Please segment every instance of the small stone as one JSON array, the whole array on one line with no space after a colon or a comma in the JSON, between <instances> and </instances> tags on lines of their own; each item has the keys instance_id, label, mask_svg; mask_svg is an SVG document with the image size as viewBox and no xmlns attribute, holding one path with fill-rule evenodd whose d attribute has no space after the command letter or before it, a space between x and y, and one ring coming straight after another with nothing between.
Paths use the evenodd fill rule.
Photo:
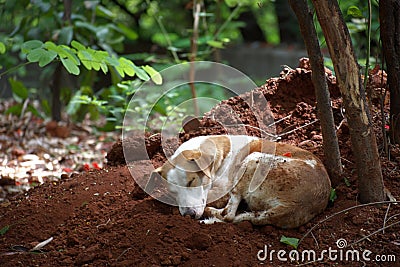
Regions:
<instances>
[{"instance_id":1,"label":"small stone","mask_svg":"<svg viewBox=\"0 0 400 267\"><path fill-rule=\"evenodd\" d=\"M312 147L314 146L314 142L310 140L306 140L301 142L297 145L300 147Z\"/></svg>"},{"instance_id":2,"label":"small stone","mask_svg":"<svg viewBox=\"0 0 400 267\"><path fill-rule=\"evenodd\" d=\"M317 134L313 136L311 140L316 141L321 141L323 139L322 136L323 135L319 135Z\"/></svg>"}]
</instances>

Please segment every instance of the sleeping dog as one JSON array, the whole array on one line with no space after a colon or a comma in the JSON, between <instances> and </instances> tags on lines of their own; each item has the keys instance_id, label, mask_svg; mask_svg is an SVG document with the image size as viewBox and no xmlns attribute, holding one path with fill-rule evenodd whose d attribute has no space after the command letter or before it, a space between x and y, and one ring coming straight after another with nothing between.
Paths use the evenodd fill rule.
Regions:
<instances>
[{"instance_id":1,"label":"sleeping dog","mask_svg":"<svg viewBox=\"0 0 400 267\"><path fill-rule=\"evenodd\" d=\"M297 147L286 144L273 142L259 138L241 135L222 135L218 136L202 136L193 138L181 145L166 163L154 171L167 180L169 192L174 196L179 207L180 213L185 216L189 215L196 219L206 216L223 221L236 223L247 220L256 225L270 224L283 228L295 228L307 222L324 210L328 202L331 186L328 175L321 161L311 153ZM244 202L248 209L242 213L238 211L239 204Z\"/></svg>"}]
</instances>

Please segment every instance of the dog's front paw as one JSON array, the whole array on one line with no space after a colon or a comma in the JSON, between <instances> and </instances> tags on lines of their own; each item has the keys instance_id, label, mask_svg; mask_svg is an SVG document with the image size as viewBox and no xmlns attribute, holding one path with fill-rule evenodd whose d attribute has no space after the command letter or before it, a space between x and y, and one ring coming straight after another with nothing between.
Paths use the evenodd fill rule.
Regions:
<instances>
[{"instance_id":1,"label":"dog's front paw","mask_svg":"<svg viewBox=\"0 0 400 267\"><path fill-rule=\"evenodd\" d=\"M200 223L207 224L211 224L225 222L219 219L214 217L209 217L211 218L207 218L200 220Z\"/></svg>"},{"instance_id":2,"label":"dog's front paw","mask_svg":"<svg viewBox=\"0 0 400 267\"><path fill-rule=\"evenodd\" d=\"M217 209L213 207L206 207L203 214L204 217L212 218L213 217L217 218L221 220L223 219L222 212L223 214L224 209Z\"/></svg>"}]
</instances>

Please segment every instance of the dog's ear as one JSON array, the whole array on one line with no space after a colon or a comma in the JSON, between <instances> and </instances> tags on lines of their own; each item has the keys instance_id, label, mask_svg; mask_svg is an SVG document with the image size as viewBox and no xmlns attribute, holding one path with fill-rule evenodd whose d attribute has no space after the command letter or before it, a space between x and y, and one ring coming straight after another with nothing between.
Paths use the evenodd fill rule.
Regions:
<instances>
[{"instance_id":1,"label":"dog's ear","mask_svg":"<svg viewBox=\"0 0 400 267\"><path fill-rule=\"evenodd\" d=\"M154 173L157 173L161 175L162 171L162 167L160 167L156 169L152 172Z\"/></svg>"},{"instance_id":2,"label":"dog's ear","mask_svg":"<svg viewBox=\"0 0 400 267\"><path fill-rule=\"evenodd\" d=\"M207 176L210 178L215 175L216 171L216 170L219 166L219 163L217 158L218 150L217 144L214 140L210 140L206 139L200 146L201 156L202 154L201 159L198 160L198 164L202 170L205 174Z\"/></svg>"},{"instance_id":3,"label":"dog's ear","mask_svg":"<svg viewBox=\"0 0 400 267\"><path fill-rule=\"evenodd\" d=\"M163 179L167 179L167 176L166 175L169 169L167 168L170 166L166 165L169 163L165 163L165 164L158 168L153 171L152 174L157 174L163 178Z\"/></svg>"},{"instance_id":4,"label":"dog's ear","mask_svg":"<svg viewBox=\"0 0 400 267\"><path fill-rule=\"evenodd\" d=\"M201 158L202 154L199 150L184 150L186 151L182 151L182 155L184 156L186 160L192 161L199 160Z\"/></svg>"},{"instance_id":5,"label":"dog's ear","mask_svg":"<svg viewBox=\"0 0 400 267\"><path fill-rule=\"evenodd\" d=\"M205 173L205 175L211 178L212 172L213 159L213 155L209 155L207 152L198 150L184 150L186 151L182 151L182 155L184 156L186 160L195 162L201 171Z\"/></svg>"}]
</instances>

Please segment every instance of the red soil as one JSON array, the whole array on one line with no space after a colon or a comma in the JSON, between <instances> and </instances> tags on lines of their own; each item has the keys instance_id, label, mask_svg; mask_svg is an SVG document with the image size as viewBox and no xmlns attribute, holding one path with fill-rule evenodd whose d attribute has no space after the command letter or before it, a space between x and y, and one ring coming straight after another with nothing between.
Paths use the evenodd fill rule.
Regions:
<instances>
[{"instance_id":1,"label":"red soil","mask_svg":"<svg viewBox=\"0 0 400 267\"><path fill-rule=\"evenodd\" d=\"M334 214L357 204L357 182L354 163L349 146L348 126L344 122L338 132L346 180L336 188L337 198L324 212L299 229L284 230L269 226L256 227L247 222L237 224L221 223L206 225L180 215L177 208L162 203L149 196L138 187L124 163L121 142L116 143L108 155L109 167L99 171L90 171L37 187L13 200L10 204L0 206L0 230L9 225L9 230L0 237L0 266L222 266L289 266L288 262L279 261L275 252L272 260L259 261L257 254L267 246L269 252L282 249L287 253L293 248L280 242L281 236L303 238L299 251L314 249L318 254L325 249L338 249L336 241L343 237L349 245L388 225L399 222L399 205L390 205L360 207L338 214ZM297 69L283 73L282 77L268 80L266 84L253 91L253 97L262 94L268 99L275 120L284 119L275 125L277 134L282 134L281 141L298 145L311 151L323 159L322 140L318 122L313 123L316 118L315 100L310 71L306 69ZM395 225L370 236L351 247L361 253L366 250L372 251L371 262L364 262L369 266L400 266L400 225ZM139 180L165 161L165 156L161 148L159 135L150 135L145 136L149 161L140 152L135 159L133 175ZM400 159L399 147L391 147L391 161L381 156L385 185L395 197L400 198L400 178L398 166ZM169 140L168 151L172 151L183 141L200 134L220 134L226 131L211 119L213 113L221 112L217 106L201 120L199 127L181 135L179 139ZM242 123L255 127L245 127L250 135L260 134L256 127L261 127L249 110L248 106L238 96L222 102L233 108L240 116ZM328 78L333 103L336 126L342 122L340 95L333 76ZM327 255L324 260L313 264L317 266L360 266L364 263L342 260L330 261ZM379 108L373 107L374 124L381 150L382 142ZM21 246L30 249L37 243L52 237L55 239L41 249L43 253L23 252ZM396 255L396 262L381 263L374 260L376 255ZM134 146L142 137L138 136L131 140L130 145ZM312 123L308 126L287 134L291 130L308 123ZM318 223L330 215L335 216L322 223ZM304 235L314 226L311 234ZM252 108L266 109L256 106ZM265 116L272 115L265 112ZM301 264L306 262L292 262Z\"/></svg>"}]
</instances>

